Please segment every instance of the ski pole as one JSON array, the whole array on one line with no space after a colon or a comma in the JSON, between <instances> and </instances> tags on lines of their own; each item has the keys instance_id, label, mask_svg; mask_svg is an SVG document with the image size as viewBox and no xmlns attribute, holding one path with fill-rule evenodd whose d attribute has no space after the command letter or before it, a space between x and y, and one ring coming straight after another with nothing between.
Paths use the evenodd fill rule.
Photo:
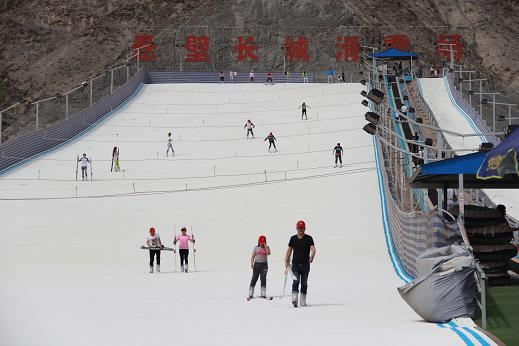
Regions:
<instances>
[{"instance_id":1,"label":"ski pole","mask_svg":"<svg viewBox=\"0 0 519 346\"><path fill-rule=\"evenodd\" d=\"M176 248L176 239L177 235L176 230L176 225L174 228L174 258L175 272L177 272L177 265Z\"/></svg>"},{"instance_id":2,"label":"ski pole","mask_svg":"<svg viewBox=\"0 0 519 346\"><path fill-rule=\"evenodd\" d=\"M289 272L285 271L285 275L283 289L283 293L281 297L280 298L280 299L284 297L285 295L287 281L288 273Z\"/></svg>"},{"instance_id":3,"label":"ski pole","mask_svg":"<svg viewBox=\"0 0 519 346\"><path fill-rule=\"evenodd\" d=\"M92 157L90 157L90 170L91 182L93 179L92 164Z\"/></svg>"},{"instance_id":4,"label":"ski pole","mask_svg":"<svg viewBox=\"0 0 519 346\"><path fill-rule=\"evenodd\" d=\"M191 237L193 241L193 260L195 271L196 272L197 272L196 259L196 251L194 239L194 235L192 231L192 226L190 227L191 229Z\"/></svg>"},{"instance_id":5,"label":"ski pole","mask_svg":"<svg viewBox=\"0 0 519 346\"><path fill-rule=\"evenodd\" d=\"M283 289L283 293L280 299L284 297L285 295L287 281L289 270L292 275L292 273L291 268L290 270L288 265L285 270L285 276ZM290 263L290 258L289 256L288 263Z\"/></svg>"}]
</instances>

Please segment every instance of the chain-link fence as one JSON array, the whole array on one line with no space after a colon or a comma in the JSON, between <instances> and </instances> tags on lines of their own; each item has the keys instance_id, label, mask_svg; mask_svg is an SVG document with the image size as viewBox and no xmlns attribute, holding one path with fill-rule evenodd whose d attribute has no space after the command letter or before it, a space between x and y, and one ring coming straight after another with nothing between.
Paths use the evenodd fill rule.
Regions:
<instances>
[{"instance_id":1,"label":"chain-link fence","mask_svg":"<svg viewBox=\"0 0 519 346\"><path fill-rule=\"evenodd\" d=\"M127 82L138 71L137 66L138 63L135 55L127 60L123 65L114 68L90 80L81 82L78 86L73 89L53 96L45 99L37 100L25 100L0 112L0 122L2 125L0 129L0 143L19 137L21 135L35 131L49 128L54 125L74 117L87 108L96 103L104 97L114 92Z\"/></svg>"}]
</instances>

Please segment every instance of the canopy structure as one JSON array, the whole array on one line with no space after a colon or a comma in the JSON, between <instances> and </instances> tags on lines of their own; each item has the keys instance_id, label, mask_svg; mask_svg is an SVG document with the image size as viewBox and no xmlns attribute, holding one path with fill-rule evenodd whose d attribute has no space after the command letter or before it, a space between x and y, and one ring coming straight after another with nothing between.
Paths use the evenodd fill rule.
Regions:
<instances>
[{"instance_id":1,"label":"canopy structure","mask_svg":"<svg viewBox=\"0 0 519 346\"><path fill-rule=\"evenodd\" d=\"M369 54L369 56L375 58L379 59L392 60L417 60L418 58L418 53L404 51L394 48L390 48L383 51L376 53Z\"/></svg>"},{"instance_id":2,"label":"canopy structure","mask_svg":"<svg viewBox=\"0 0 519 346\"><path fill-rule=\"evenodd\" d=\"M478 179L489 179L493 180L498 179L502 179L508 175L519 175L519 130L516 130L495 147L487 153L485 158L477 173Z\"/></svg>"},{"instance_id":3,"label":"canopy structure","mask_svg":"<svg viewBox=\"0 0 519 346\"><path fill-rule=\"evenodd\" d=\"M419 166L411 179L411 186L415 188L459 188L459 175L463 173L463 180L464 188L495 189L502 189L519 188L519 176L510 174L506 175L501 179L482 180L477 178L477 173L485 159L487 153L483 152L479 152L430 163Z\"/></svg>"}]
</instances>

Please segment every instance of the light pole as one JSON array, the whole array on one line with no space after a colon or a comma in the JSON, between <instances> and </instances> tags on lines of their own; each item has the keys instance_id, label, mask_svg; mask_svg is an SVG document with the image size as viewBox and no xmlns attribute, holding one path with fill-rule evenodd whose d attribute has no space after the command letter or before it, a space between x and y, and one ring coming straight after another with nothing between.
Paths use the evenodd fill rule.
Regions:
<instances>
[{"instance_id":1,"label":"light pole","mask_svg":"<svg viewBox=\"0 0 519 346\"><path fill-rule=\"evenodd\" d=\"M376 59L375 57L371 57L372 59L373 78L374 82L375 86L378 80L378 72L376 66ZM378 50L378 48L372 46L364 45L360 45L360 47L365 48L371 49L372 51L372 55L374 55L376 50L377 52Z\"/></svg>"},{"instance_id":2,"label":"light pole","mask_svg":"<svg viewBox=\"0 0 519 346\"><path fill-rule=\"evenodd\" d=\"M134 49L135 50L137 50L137 54L135 54L127 58L126 61L128 61L134 57L137 56L137 72L140 68L140 50L143 48L145 48L152 45L153 44L147 44Z\"/></svg>"},{"instance_id":3,"label":"light pole","mask_svg":"<svg viewBox=\"0 0 519 346\"><path fill-rule=\"evenodd\" d=\"M286 70L286 48L284 44L282 47L281 45L281 49L283 52L283 72L285 75L287 71Z\"/></svg>"},{"instance_id":4,"label":"light pole","mask_svg":"<svg viewBox=\"0 0 519 346\"><path fill-rule=\"evenodd\" d=\"M449 46L449 49L441 48L440 47L439 51L447 51L449 52L450 62L450 68L453 72L454 70L454 51L453 46L457 45L456 44L448 43L441 43L440 46Z\"/></svg>"},{"instance_id":5,"label":"light pole","mask_svg":"<svg viewBox=\"0 0 519 346\"><path fill-rule=\"evenodd\" d=\"M179 48L180 52L179 57L179 70L182 71L183 71L183 67L182 62L183 58L182 53L182 49L184 46L184 44L182 43L178 43L174 45L176 46L175 47Z\"/></svg>"},{"instance_id":6,"label":"light pole","mask_svg":"<svg viewBox=\"0 0 519 346\"><path fill-rule=\"evenodd\" d=\"M480 93L482 92L482 82L488 80L486 79L470 79L470 73L469 75L469 80L462 80L462 82L468 82L469 84L469 105L472 106L472 100L471 102L472 96L472 82L476 82L479 81L480 87ZM481 103L482 97L480 94L480 115L481 117Z\"/></svg>"},{"instance_id":7,"label":"light pole","mask_svg":"<svg viewBox=\"0 0 519 346\"><path fill-rule=\"evenodd\" d=\"M476 71L471 71L465 70L465 71L461 69L461 65L460 67L460 70L456 71L455 72L455 73L459 73L460 89L460 93L463 97L463 84L464 80L462 77L462 73L468 73L469 75L469 84L471 80L471 75L472 73L476 73Z\"/></svg>"},{"instance_id":8,"label":"light pole","mask_svg":"<svg viewBox=\"0 0 519 346\"><path fill-rule=\"evenodd\" d=\"M515 106L515 107L519 106L517 104L505 103L496 102L492 101L494 102L488 102L491 103L494 105L495 108L495 105L501 105L508 106L508 125L513 125L511 124L512 120L512 115L511 108Z\"/></svg>"},{"instance_id":9,"label":"light pole","mask_svg":"<svg viewBox=\"0 0 519 346\"><path fill-rule=\"evenodd\" d=\"M478 93L481 95L492 95L493 99L493 102L491 102L493 105L493 121L492 132L495 132L496 118L496 113L495 104L496 106L495 97L496 95L500 95L500 93ZM480 107L482 107L482 103L483 104L480 100ZM489 103L488 101L485 103ZM481 112L482 114L482 110L481 108Z\"/></svg>"}]
</instances>

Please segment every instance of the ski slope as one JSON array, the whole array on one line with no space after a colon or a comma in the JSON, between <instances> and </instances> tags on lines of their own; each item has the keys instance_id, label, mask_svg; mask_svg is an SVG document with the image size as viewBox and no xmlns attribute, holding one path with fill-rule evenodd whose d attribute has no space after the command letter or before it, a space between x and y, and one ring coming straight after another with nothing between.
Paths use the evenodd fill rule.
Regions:
<instances>
[{"instance_id":1,"label":"ski slope","mask_svg":"<svg viewBox=\"0 0 519 346\"><path fill-rule=\"evenodd\" d=\"M455 345L478 344L474 332L423 322L401 299L395 288L403 284L392 267L385 241L372 138L362 131L364 109L360 104L361 84L335 84L219 85L177 84L173 85L144 85L129 103L84 136L0 178L0 264L0 345L199 345L416 345ZM308 307L294 309L289 302L290 281L283 299L283 260L289 237L295 233L295 222L300 219L306 220L308 234L313 236L318 251L309 276ZM190 274L176 272L173 254L163 251L161 273L148 274L148 253L138 248L144 243L150 225L156 228L166 246L172 246L173 234L182 226L192 227L196 240L196 273L190 251ZM267 293L276 297L272 301L246 300L251 273L249 256L260 234L265 234L272 251L269 262ZM76 155L84 152L92 158L94 181L75 181ZM332 149L338 141L344 148L344 168L334 168ZM119 146L122 172L110 173L112 146ZM271 130L278 139L278 153L269 153L264 138ZM248 118L255 122L256 139L246 140L243 126ZM167 133L172 131L176 157L165 158ZM304 101L309 105L308 120L302 121L298 107Z\"/></svg>"},{"instance_id":2,"label":"ski slope","mask_svg":"<svg viewBox=\"0 0 519 346\"><path fill-rule=\"evenodd\" d=\"M466 113L454 103L446 81L442 78L423 78L419 80L424 94L424 98L433 112L441 128L457 132L461 134L480 134L481 132ZM511 189L485 189L484 192L497 204L504 204L507 208L507 213L516 219L519 219L519 193ZM481 142L484 142L484 137L460 137L449 134L445 134L446 139L454 149L478 149ZM459 155L467 154L467 152L458 152Z\"/></svg>"}]
</instances>

